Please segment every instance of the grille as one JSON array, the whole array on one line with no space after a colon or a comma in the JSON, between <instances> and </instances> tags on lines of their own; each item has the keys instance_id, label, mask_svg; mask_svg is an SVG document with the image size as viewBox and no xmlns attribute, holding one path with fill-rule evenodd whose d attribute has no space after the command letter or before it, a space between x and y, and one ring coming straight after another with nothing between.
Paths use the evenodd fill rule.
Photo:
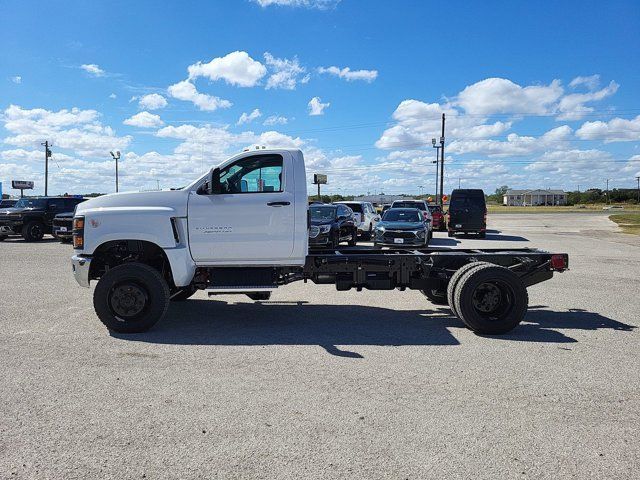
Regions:
<instances>
[{"instance_id":1,"label":"grille","mask_svg":"<svg viewBox=\"0 0 640 480\"><path fill-rule=\"evenodd\" d=\"M417 238L415 232L411 231L389 231L387 230L384 235L385 238L393 239L394 238L413 239Z\"/></svg>"},{"instance_id":2,"label":"grille","mask_svg":"<svg viewBox=\"0 0 640 480\"><path fill-rule=\"evenodd\" d=\"M53 225L56 226L65 226L69 228L73 227L72 226L72 219L54 219L53 221Z\"/></svg>"}]
</instances>

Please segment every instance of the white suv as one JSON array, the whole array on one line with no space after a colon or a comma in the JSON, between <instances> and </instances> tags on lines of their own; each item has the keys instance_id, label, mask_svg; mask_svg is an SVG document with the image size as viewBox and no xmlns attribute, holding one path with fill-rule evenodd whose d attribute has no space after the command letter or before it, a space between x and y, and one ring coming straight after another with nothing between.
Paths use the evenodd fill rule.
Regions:
<instances>
[{"instance_id":1,"label":"white suv","mask_svg":"<svg viewBox=\"0 0 640 480\"><path fill-rule=\"evenodd\" d=\"M380 217L373 206L371 202L347 201L335 202L336 203L345 205L353 210L355 222L358 229L358 233L367 238L372 238L373 232L380 218Z\"/></svg>"}]
</instances>

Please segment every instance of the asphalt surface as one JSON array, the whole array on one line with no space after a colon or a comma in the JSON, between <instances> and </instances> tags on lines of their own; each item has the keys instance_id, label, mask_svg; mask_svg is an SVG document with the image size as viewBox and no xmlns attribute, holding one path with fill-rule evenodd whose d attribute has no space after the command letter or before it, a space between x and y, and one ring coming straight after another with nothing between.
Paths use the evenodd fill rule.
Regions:
<instances>
[{"instance_id":1,"label":"asphalt surface","mask_svg":"<svg viewBox=\"0 0 640 480\"><path fill-rule=\"evenodd\" d=\"M637 478L639 467L640 396L638 311L640 306L640 238L621 233L604 215L582 214L491 215L488 240L456 240L437 233L434 246L535 247L570 253L571 270L530 288L530 310L524 323L507 336L489 338L473 334L445 308L432 305L418 292L336 292L333 287L298 283L277 290L269 302L256 303L243 296L206 297L202 291L185 303L172 305L166 318L148 333L128 336L109 335L93 313L91 291L76 286L68 261L72 247L49 240L35 245L12 239L0 245L0 478L58 479L127 478L347 478L351 479L500 478Z\"/></svg>"}]
</instances>

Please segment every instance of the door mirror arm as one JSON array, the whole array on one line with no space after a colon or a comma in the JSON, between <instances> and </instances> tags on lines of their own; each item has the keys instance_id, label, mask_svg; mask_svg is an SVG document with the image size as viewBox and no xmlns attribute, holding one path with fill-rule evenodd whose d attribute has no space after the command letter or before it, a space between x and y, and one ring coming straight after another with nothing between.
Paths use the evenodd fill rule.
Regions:
<instances>
[{"instance_id":1,"label":"door mirror arm","mask_svg":"<svg viewBox=\"0 0 640 480\"><path fill-rule=\"evenodd\" d=\"M209 190L208 194L212 195L216 195L221 193L222 189L221 190L220 175L220 169L216 167L216 168L212 169L210 176L209 185Z\"/></svg>"}]
</instances>

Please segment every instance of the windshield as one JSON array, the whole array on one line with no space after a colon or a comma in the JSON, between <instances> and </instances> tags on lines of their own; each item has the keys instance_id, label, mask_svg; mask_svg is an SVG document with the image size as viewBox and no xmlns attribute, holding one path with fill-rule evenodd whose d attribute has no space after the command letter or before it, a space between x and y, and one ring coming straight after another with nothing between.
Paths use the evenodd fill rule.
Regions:
<instances>
[{"instance_id":1,"label":"windshield","mask_svg":"<svg viewBox=\"0 0 640 480\"><path fill-rule=\"evenodd\" d=\"M362 213L362 208L361 204L357 203L342 203L352 209L354 213Z\"/></svg>"},{"instance_id":2,"label":"windshield","mask_svg":"<svg viewBox=\"0 0 640 480\"><path fill-rule=\"evenodd\" d=\"M326 206L312 206L309 208L312 220L329 221L335 219L336 215L336 207Z\"/></svg>"},{"instance_id":3,"label":"windshield","mask_svg":"<svg viewBox=\"0 0 640 480\"><path fill-rule=\"evenodd\" d=\"M426 210L426 206L425 208L424 202L404 201L393 202L392 208L415 208L423 211Z\"/></svg>"},{"instance_id":4,"label":"windshield","mask_svg":"<svg viewBox=\"0 0 640 480\"><path fill-rule=\"evenodd\" d=\"M46 207L46 199L32 199L22 198L15 204L15 208L42 208Z\"/></svg>"},{"instance_id":5,"label":"windshield","mask_svg":"<svg viewBox=\"0 0 640 480\"><path fill-rule=\"evenodd\" d=\"M388 222L420 222L420 213L416 209L410 210L391 209L386 211L382 219L383 221Z\"/></svg>"}]
</instances>

